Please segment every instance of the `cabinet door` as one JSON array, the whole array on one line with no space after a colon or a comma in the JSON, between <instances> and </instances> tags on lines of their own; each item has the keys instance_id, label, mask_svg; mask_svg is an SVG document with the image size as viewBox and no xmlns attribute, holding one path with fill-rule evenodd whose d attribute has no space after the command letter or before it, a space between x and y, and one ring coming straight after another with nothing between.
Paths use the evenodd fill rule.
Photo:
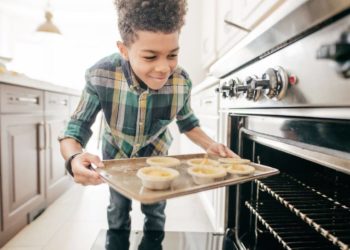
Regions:
<instances>
[{"instance_id":1,"label":"cabinet door","mask_svg":"<svg viewBox=\"0 0 350 250\"><path fill-rule=\"evenodd\" d=\"M1 178L3 221L4 230L11 228L11 230L18 230L28 223L28 215L45 207L44 169L44 137L43 116L39 115L2 115L0 119L1 137Z\"/></svg>"},{"instance_id":2,"label":"cabinet door","mask_svg":"<svg viewBox=\"0 0 350 250\"><path fill-rule=\"evenodd\" d=\"M216 12L217 0L207 0L202 2L201 31L201 60L203 68L206 68L215 61L216 57L216 38L215 40L216 34L215 30L216 28Z\"/></svg>"},{"instance_id":3,"label":"cabinet door","mask_svg":"<svg viewBox=\"0 0 350 250\"><path fill-rule=\"evenodd\" d=\"M284 0L223 0L218 4L217 17L218 15L217 32L218 32L217 39L217 45L218 55L221 56L246 36L249 32L227 24L227 21L234 23L249 30L252 30L256 27L276 10L286 1Z\"/></svg>"},{"instance_id":4,"label":"cabinet door","mask_svg":"<svg viewBox=\"0 0 350 250\"><path fill-rule=\"evenodd\" d=\"M60 150L59 143L57 139L63 129L64 129L67 122L66 118L62 118L58 117L56 118L52 118L46 121L46 181L47 197L48 203L52 202L60 196L63 192L69 188L72 183L68 174L65 169L64 160L61 155Z\"/></svg>"}]
</instances>

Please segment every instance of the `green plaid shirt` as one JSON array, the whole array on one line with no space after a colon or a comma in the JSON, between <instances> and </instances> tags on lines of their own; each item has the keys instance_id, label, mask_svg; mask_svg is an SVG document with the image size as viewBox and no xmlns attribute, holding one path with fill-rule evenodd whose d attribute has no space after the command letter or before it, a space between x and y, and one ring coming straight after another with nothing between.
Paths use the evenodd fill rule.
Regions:
<instances>
[{"instance_id":1,"label":"green plaid shirt","mask_svg":"<svg viewBox=\"0 0 350 250\"><path fill-rule=\"evenodd\" d=\"M129 63L116 53L101 60L88 70L86 74L86 84L79 103L68 124L61 139L69 137L76 139L84 148L92 134L91 127L98 112L102 109L105 119L105 129L102 142L103 158L106 159L162 155L166 154L173 138L167 128L170 122L176 118L180 132L186 132L200 125L190 106L190 95L192 84L186 72L178 67L162 88L158 90L146 89L142 88L133 74Z\"/></svg>"}]
</instances>

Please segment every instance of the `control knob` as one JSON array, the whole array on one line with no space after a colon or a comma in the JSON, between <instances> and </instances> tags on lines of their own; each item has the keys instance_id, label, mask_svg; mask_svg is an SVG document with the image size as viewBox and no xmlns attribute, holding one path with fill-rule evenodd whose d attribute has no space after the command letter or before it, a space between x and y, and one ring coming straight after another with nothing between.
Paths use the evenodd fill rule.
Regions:
<instances>
[{"instance_id":1,"label":"control knob","mask_svg":"<svg viewBox=\"0 0 350 250\"><path fill-rule=\"evenodd\" d=\"M257 91L262 91L263 94L267 97L271 99L279 100L283 98L285 95L288 87L289 79L287 72L281 67L277 67L277 69L270 68L262 75L261 79L255 78L251 78L250 82L250 86L252 90L253 89Z\"/></svg>"},{"instance_id":2,"label":"control knob","mask_svg":"<svg viewBox=\"0 0 350 250\"><path fill-rule=\"evenodd\" d=\"M249 100L253 100L255 101L259 99L261 91L257 89L254 89L251 84L252 81L258 77L254 76L252 77L247 77L247 78L244 82L240 84L235 86L234 91L235 96L239 96L241 92L245 98Z\"/></svg>"},{"instance_id":3,"label":"control knob","mask_svg":"<svg viewBox=\"0 0 350 250\"><path fill-rule=\"evenodd\" d=\"M221 87L216 88L215 91L218 93L222 93L222 96L223 98L232 97L234 96L234 88L236 84L236 81L234 79L230 79L228 82L224 82Z\"/></svg>"}]
</instances>

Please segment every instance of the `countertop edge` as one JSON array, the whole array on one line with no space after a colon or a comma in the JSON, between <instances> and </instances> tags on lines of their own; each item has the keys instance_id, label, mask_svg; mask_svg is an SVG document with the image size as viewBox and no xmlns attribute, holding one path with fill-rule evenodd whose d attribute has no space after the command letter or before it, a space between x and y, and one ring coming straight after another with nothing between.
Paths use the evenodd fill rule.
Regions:
<instances>
[{"instance_id":1,"label":"countertop edge","mask_svg":"<svg viewBox=\"0 0 350 250\"><path fill-rule=\"evenodd\" d=\"M81 90L70 88L65 87L57 85L47 82L30 78L20 75L13 75L10 73L5 73L0 75L0 84L8 84L13 85L30 88L38 89L42 90L55 92L72 95L76 96L80 96L81 94Z\"/></svg>"}]
</instances>

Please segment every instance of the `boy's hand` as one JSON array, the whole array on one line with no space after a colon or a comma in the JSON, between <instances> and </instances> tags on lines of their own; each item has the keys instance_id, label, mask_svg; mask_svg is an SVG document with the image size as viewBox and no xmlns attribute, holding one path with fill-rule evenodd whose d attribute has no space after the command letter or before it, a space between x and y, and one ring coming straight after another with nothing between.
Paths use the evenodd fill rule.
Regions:
<instances>
[{"instance_id":1,"label":"boy's hand","mask_svg":"<svg viewBox=\"0 0 350 250\"><path fill-rule=\"evenodd\" d=\"M71 162L72 167L72 171L74 175L74 181L83 185L97 185L103 183L103 180L96 171L90 170L89 167L92 163L98 167L104 167L103 163L97 155L93 155L89 153L84 152L75 157Z\"/></svg>"},{"instance_id":2,"label":"boy's hand","mask_svg":"<svg viewBox=\"0 0 350 250\"><path fill-rule=\"evenodd\" d=\"M211 145L206 150L208 154L215 155L222 157L236 157L240 158L240 157L227 147L225 145L218 143L214 142L216 143L209 144Z\"/></svg>"}]
</instances>

